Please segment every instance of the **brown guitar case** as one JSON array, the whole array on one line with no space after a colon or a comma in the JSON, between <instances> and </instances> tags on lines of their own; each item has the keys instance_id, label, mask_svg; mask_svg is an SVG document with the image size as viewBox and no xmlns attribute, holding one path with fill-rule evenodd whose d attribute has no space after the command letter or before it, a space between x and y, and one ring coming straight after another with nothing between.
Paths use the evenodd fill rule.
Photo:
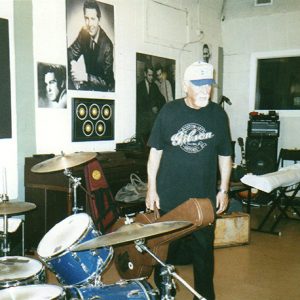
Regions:
<instances>
[{"instance_id":1,"label":"brown guitar case","mask_svg":"<svg viewBox=\"0 0 300 300\"><path fill-rule=\"evenodd\" d=\"M189 234L196 230L209 225L213 223L215 218L214 211L211 202L208 198L191 198L168 213L157 219L156 220L154 212L139 214L135 216L133 221L144 224L148 224L167 221L188 221L192 223L190 226L168 233L147 238L145 244L160 260L165 261L167 256L168 247L170 242ZM136 248L133 241L131 243L121 244L114 246L114 262L119 275L124 279L132 279L150 276L154 266L158 262L146 252L140 253ZM112 232L123 226L126 226L125 222L126 218L121 218L112 226Z\"/></svg>"}]
</instances>

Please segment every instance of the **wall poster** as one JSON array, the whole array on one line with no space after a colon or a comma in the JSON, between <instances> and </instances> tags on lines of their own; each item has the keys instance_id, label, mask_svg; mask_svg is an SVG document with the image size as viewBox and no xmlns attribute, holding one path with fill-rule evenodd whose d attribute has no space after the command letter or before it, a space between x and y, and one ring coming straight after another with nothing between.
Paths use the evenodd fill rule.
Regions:
<instances>
[{"instance_id":1,"label":"wall poster","mask_svg":"<svg viewBox=\"0 0 300 300\"><path fill-rule=\"evenodd\" d=\"M175 60L146 54L138 53L136 55L136 80L137 84L136 95L136 140L143 145L146 144L155 119L158 113L164 104L175 99Z\"/></svg>"},{"instance_id":2,"label":"wall poster","mask_svg":"<svg viewBox=\"0 0 300 300\"><path fill-rule=\"evenodd\" d=\"M9 45L9 24L7 19L0 18L0 107L1 105L0 114L0 138L12 138L11 109L11 95L10 68Z\"/></svg>"},{"instance_id":3,"label":"wall poster","mask_svg":"<svg viewBox=\"0 0 300 300\"><path fill-rule=\"evenodd\" d=\"M62 65L43 63L39 62L37 66L38 68L38 108L67 108L66 80L66 67Z\"/></svg>"},{"instance_id":4,"label":"wall poster","mask_svg":"<svg viewBox=\"0 0 300 300\"><path fill-rule=\"evenodd\" d=\"M73 90L83 90L109 92L115 92L114 64L114 6L94 0L83 1L81 0L66 0L67 45L68 69L68 89Z\"/></svg>"}]
</instances>

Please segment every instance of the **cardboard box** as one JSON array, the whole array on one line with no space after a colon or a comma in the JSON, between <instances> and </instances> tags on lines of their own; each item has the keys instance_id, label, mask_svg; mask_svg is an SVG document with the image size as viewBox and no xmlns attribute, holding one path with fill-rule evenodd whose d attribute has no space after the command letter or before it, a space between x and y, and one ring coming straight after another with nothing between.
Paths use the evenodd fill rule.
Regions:
<instances>
[{"instance_id":1,"label":"cardboard box","mask_svg":"<svg viewBox=\"0 0 300 300\"><path fill-rule=\"evenodd\" d=\"M234 246L248 244L250 240L250 215L246 213L238 212L232 212L234 213L221 215L216 219L215 238L214 243L214 247L216 248Z\"/></svg>"}]
</instances>

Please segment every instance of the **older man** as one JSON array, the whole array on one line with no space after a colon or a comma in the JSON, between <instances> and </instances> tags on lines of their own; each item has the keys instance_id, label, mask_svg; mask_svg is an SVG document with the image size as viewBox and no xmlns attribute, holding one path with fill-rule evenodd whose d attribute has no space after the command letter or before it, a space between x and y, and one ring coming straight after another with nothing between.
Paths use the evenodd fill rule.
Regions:
<instances>
[{"instance_id":1,"label":"older man","mask_svg":"<svg viewBox=\"0 0 300 300\"><path fill-rule=\"evenodd\" d=\"M151 148L148 163L148 191L145 205L150 209L154 209L154 204L161 209L161 214L168 212L176 207L189 198L209 198L216 209L216 213L222 213L228 205L228 192L231 169L231 141L227 117L223 109L218 105L210 101L211 89L214 82L213 75L213 66L204 62L195 62L186 69L183 83L186 97L167 103L161 110L155 121L148 143ZM185 240L187 249L184 255L190 255L194 270L194 287L197 292L209 300L215 299L213 280L214 263L213 254L214 226L208 226L195 232ZM171 263L177 241L170 246L167 263ZM221 180L220 188L217 193L217 165L219 165ZM155 273L155 280L158 287L162 290L158 267Z\"/></svg>"}]
</instances>

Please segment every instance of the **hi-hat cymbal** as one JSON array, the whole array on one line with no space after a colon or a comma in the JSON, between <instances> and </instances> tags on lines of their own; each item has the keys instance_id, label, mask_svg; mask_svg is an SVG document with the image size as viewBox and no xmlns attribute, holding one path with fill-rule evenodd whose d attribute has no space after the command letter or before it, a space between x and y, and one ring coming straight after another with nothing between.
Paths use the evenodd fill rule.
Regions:
<instances>
[{"instance_id":1,"label":"hi-hat cymbal","mask_svg":"<svg viewBox=\"0 0 300 300\"><path fill-rule=\"evenodd\" d=\"M89 250L112 245L123 243L140 239L173 231L191 225L192 223L188 221L168 221L164 222L159 222L145 225L140 223L134 223L127 225L122 226L121 228L114 232L101 236L95 238L84 243L78 245L72 248L71 251L78 251Z\"/></svg>"},{"instance_id":2,"label":"hi-hat cymbal","mask_svg":"<svg viewBox=\"0 0 300 300\"><path fill-rule=\"evenodd\" d=\"M97 153L93 152L76 152L78 153L68 154L64 154L56 156L53 158L46 160L35 165L31 168L31 171L37 173L44 173L57 171L67 169L84 163L91 160L96 157Z\"/></svg>"},{"instance_id":3,"label":"hi-hat cymbal","mask_svg":"<svg viewBox=\"0 0 300 300\"><path fill-rule=\"evenodd\" d=\"M6 201L4 202L0 202L0 215L8 215L17 214L29 211L34 209L36 206L35 204L27 202L16 202Z\"/></svg>"}]
</instances>

